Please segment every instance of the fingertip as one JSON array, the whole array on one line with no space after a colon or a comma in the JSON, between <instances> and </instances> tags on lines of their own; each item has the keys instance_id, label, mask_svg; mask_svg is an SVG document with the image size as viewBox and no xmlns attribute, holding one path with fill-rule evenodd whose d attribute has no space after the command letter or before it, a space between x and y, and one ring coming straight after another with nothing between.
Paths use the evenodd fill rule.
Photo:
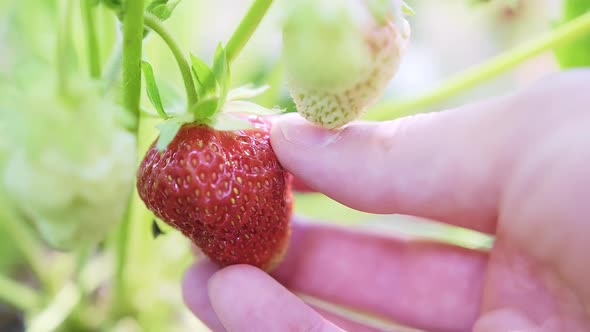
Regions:
<instances>
[{"instance_id":1,"label":"fingertip","mask_svg":"<svg viewBox=\"0 0 590 332\"><path fill-rule=\"evenodd\" d=\"M202 288L206 286L209 279L218 269L215 264L208 260L203 260L189 267L185 273L182 282L182 287L184 299L189 306L195 302L193 300L196 293L197 295Z\"/></svg>"},{"instance_id":2,"label":"fingertip","mask_svg":"<svg viewBox=\"0 0 590 332\"><path fill-rule=\"evenodd\" d=\"M246 288L254 292L256 287L261 284L259 279L264 279L266 273L252 266L243 264L229 266L215 272L209 279L207 285L207 290L212 302L214 308L223 308L226 303L231 303L235 297L235 295Z\"/></svg>"},{"instance_id":3,"label":"fingertip","mask_svg":"<svg viewBox=\"0 0 590 332\"><path fill-rule=\"evenodd\" d=\"M287 325L300 330L333 331L338 330L334 325L329 323L320 315L266 273L259 269L248 265L233 265L216 272L210 279L208 283L208 291L212 306L228 331L243 331L246 325L250 331L276 331L283 330Z\"/></svg>"},{"instance_id":4,"label":"fingertip","mask_svg":"<svg viewBox=\"0 0 590 332\"><path fill-rule=\"evenodd\" d=\"M484 232L495 232L495 215L498 197L498 183L502 178L505 151L502 144L508 128L499 136L480 135L504 120L500 119L494 109L504 107L500 102L493 101L438 113L425 114L381 122L356 121L338 130L327 130L311 124L296 114L286 115L276 120L271 132L271 144L280 162L285 169L310 187L351 208L371 213L388 214L407 214L446 222Z\"/></svg>"},{"instance_id":5,"label":"fingertip","mask_svg":"<svg viewBox=\"0 0 590 332\"><path fill-rule=\"evenodd\" d=\"M295 113L290 113L276 119L273 123L271 130L271 144L273 144L273 148L278 149L280 154L284 147L307 148L318 148L329 144L337 140L339 132L343 129L329 130L310 122Z\"/></svg>"},{"instance_id":6,"label":"fingertip","mask_svg":"<svg viewBox=\"0 0 590 332\"><path fill-rule=\"evenodd\" d=\"M182 281L182 296L185 304L193 314L213 331L225 331L223 327L211 305L207 289L208 282L211 277L218 269L217 265L206 259L204 259L190 267L186 271Z\"/></svg>"}]
</instances>

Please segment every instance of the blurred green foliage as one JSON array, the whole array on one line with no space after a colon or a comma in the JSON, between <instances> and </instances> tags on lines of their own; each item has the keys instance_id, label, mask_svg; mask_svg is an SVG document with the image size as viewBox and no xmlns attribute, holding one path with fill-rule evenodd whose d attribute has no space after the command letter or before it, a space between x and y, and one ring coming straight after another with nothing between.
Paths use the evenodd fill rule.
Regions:
<instances>
[{"instance_id":1,"label":"blurred green foliage","mask_svg":"<svg viewBox=\"0 0 590 332\"><path fill-rule=\"evenodd\" d=\"M585 36L574 42L560 47L555 50L555 53L561 68L590 67L590 33ZM566 23L590 11L590 0L563 0L563 15L560 24Z\"/></svg>"},{"instance_id":2,"label":"blurred green foliage","mask_svg":"<svg viewBox=\"0 0 590 332\"><path fill-rule=\"evenodd\" d=\"M69 313L61 331L207 331L203 326L183 305L179 289L183 271L193 262L189 241L177 232L163 226L165 234L153 239L151 226L154 217L135 194L131 201L128 264L124 281L127 289L126 303L120 303L121 311L113 313L111 286L114 278L116 231L88 254L88 261L79 268L80 253L64 253L53 251L40 242L42 261L49 277L47 288L38 280L20 280L44 293L43 306L26 315L29 322L43 316L57 302L57 295L73 278L76 269L80 269L84 295ZM42 75L49 82L54 74L57 16L59 0L2 0L0 6L0 112L10 112L5 106L7 92L16 86L27 88L31 80L39 80ZM352 210L320 194L305 194L296 196L295 212L310 221L320 221L414 236L422 236L476 248L488 248L494 239L473 232L432 223L418 222L399 216L380 216ZM248 83L271 85L271 89L254 100L266 107L279 106L291 112L296 111L286 88L283 66L276 32L282 5L289 0L277 1L270 15L234 64L231 71L233 88ZM234 1L230 10L228 1L184 0L165 23L186 51L196 53L210 64L218 41L226 41L249 2ZM150 33L145 40L144 58L152 64L164 108L173 112L184 107L181 78L172 55L159 38ZM0 188L0 275L13 276L15 272L32 268L18 245L20 239L11 235L8 219L19 219L20 215L3 195ZM112 81L106 80L115 90L119 85L117 59L121 45L120 28L112 11L106 6L99 6L96 14L101 58L105 69L104 76L112 75ZM413 72L415 68L425 68L444 51L426 47L429 36L427 23L416 29L418 50L423 50L416 58L425 58L425 62L414 62L410 58L403 68L410 68L410 73L402 83L408 84L423 77L429 81L432 73L427 71ZM561 65L567 67L590 64L590 36L558 50L557 55ZM73 35L78 60L70 65L79 72L86 71L87 53L81 21L76 6ZM158 121L144 114L139 129L139 158L157 136L156 125ZM565 2L564 21L569 20L590 9L590 0L569 0ZM445 17L437 11L446 9L447 3L414 1L436 7L436 17ZM10 144L2 135L0 122L0 171L2 167L4 147ZM150 109L149 99L143 90L142 107ZM459 47L446 56L454 58L465 50ZM450 26L433 21L437 31ZM117 7L120 1L102 0ZM465 31L465 26L457 25L456 32ZM455 23L461 17L450 17L449 21Z\"/></svg>"}]
</instances>

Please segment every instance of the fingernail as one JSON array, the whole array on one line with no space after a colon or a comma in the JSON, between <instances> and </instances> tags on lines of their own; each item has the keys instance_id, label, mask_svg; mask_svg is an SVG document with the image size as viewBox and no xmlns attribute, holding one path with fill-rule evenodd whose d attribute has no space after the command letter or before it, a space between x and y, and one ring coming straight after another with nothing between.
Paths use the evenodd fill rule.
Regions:
<instances>
[{"instance_id":1,"label":"fingernail","mask_svg":"<svg viewBox=\"0 0 590 332\"><path fill-rule=\"evenodd\" d=\"M324 129L304 119L297 115L289 115L275 122L275 126L279 128L286 140L294 144L304 147L322 147L337 141L340 131Z\"/></svg>"}]
</instances>

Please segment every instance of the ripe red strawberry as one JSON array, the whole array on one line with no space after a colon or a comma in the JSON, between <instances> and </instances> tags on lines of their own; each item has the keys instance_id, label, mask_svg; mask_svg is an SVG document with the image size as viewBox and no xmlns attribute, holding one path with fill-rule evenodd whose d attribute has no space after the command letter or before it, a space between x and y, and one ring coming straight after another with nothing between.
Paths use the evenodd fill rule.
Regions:
<instances>
[{"instance_id":1,"label":"ripe red strawberry","mask_svg":"<svg viewBox=\"0 0 590 332\"><path fill-rule=\"evenodd\" d=\"M291 187L293 192L300 193L313 193L318 192L311 188L299 178L291 174ZM272 124L269 120L262 117L256 116L248 116L248 121L258 128L262 129L270 133L270 129Z\"/></svg>"},{"instance_id":2,"label":"ripe red strawberry","mask_svg":"<svg viewBox=\"0 0 590 332\"><path fill-rule=\"evenodd\" d=\"M172 141L163 152L159 152L154 143L147 153L139 168L137 188L141 198L155 215L185 234L212 260L222 266L241 263L253 265L268 271L273 269L281 260L287 248L290 235L290 218L292 211L291 177L279 163L270 145L268 126L262 121L254 121L255 129L228 131L219 131L203 124L191 123L183 125Z\"/></svg>"}]
</instances>

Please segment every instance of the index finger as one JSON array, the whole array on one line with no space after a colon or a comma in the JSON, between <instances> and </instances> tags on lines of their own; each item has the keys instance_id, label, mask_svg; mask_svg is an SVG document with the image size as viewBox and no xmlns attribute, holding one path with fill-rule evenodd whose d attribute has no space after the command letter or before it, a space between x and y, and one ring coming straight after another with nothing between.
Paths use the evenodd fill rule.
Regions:
<instances>
[{"instance_id":1,"label":"index finger","mask_svg":"<svg viewBox=\"0 0 590 332\"><path fill-rule=\"evenodd\" d=\"M516 117L506 117L508 105L507 98L499 98L453 110L404 118L392 121L377 123L364 122L354 123L339 131L328 131L310 124L297 115L285 115L274 123L271 134L272 146L282 164L292 173L311 187L352 208L373 213L390 213L414 215L441 221L487 233L495 233L500 186L507 172L507 167L518 153L520 149L518 141L514 141L514 126L509 122Z\"/></svg>"}]
</instances>

